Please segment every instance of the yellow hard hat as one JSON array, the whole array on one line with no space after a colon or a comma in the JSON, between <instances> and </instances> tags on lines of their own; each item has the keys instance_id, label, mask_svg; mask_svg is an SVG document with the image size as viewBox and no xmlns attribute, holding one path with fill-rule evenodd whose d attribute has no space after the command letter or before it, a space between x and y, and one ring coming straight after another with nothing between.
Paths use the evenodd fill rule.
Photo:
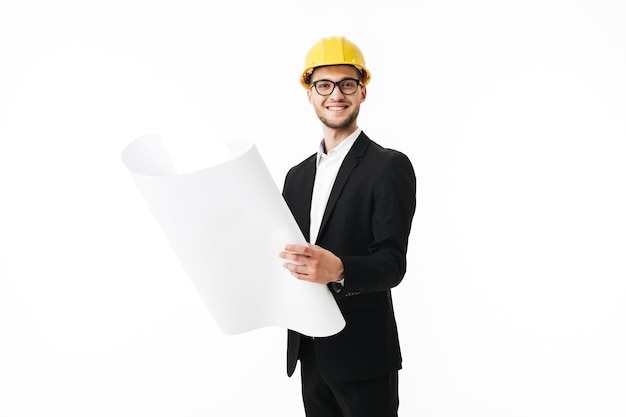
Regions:
<instances>
[{"instance_id":1,"label":"yellow hard hat","mask_svg":"<svg viewBox=\"0 0 626 417\"><path fill-rule=\"evenodd\" d=\"M362 83L366 86L371 77L370 72L366 69L365 60L361 51L355 44L344 37L331 37L324 38L311 47L306 56L305 61L304 70L300 79L301 86L310 89L309 78L314 69L318 67L332 65L350 65L354 66L362 72L363 76Z\"/></svg>"}]
</instances>

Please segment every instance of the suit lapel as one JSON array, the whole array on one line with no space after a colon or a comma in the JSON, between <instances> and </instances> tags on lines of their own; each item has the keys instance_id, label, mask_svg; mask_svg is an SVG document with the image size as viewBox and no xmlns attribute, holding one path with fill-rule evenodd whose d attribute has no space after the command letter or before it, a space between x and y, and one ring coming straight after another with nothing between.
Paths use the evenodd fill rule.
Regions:
<instances>
[{"instance_id":1,"label":"suit lapel","mask_svg":"<svg viewBox=\"0 0 626 417\"><path fill-rule=\"evenodd\" d=\"M298 203L303 203L296 206L300 209L294 215L298 224L299 224L306 240L310 241L310 214L312 201L311 201L316 171L316 158L314 155L306 166L302 176L302 184L298 184L307 192L306 197L301 199Z\"/></svg>"},{"instance_id":2,"label":"suit lapel","mask_svg":"<svg viewBox=\"0 0 626 417\"><path fill-rule=\"evenodd\" d=\"M321 235L330 217L338 199L342 192L352 172L359 163L359 159L364 155L369 143L369 139L362 131L361 133L346 156L339 170L335 181L323 216L318 235L318 239Z\"/></svg>"}]
</instances>

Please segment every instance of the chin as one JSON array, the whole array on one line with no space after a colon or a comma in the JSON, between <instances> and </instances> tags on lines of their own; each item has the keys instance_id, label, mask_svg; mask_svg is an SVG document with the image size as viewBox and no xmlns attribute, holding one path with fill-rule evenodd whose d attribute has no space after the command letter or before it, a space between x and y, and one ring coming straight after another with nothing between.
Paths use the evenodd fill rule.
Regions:
<instances>
[{"instance_id":1,"label":"chin","mask_svg":"<svg viewBox=\"0 0 626 417\"><path fill-rule=\"evenodd\" d=\"M319 118L323 124L330 128L337 129L344 129L350 126L356 119L356 115L350 115L342 119L329 118L321 116Z\"/></svg>"}]
</instances>

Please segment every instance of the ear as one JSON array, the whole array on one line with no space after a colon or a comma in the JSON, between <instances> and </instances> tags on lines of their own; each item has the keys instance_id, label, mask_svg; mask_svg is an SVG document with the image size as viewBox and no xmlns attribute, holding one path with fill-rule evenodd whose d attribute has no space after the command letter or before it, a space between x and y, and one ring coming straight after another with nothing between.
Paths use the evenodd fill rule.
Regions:
<instances>
[{"instance_id":1,"label":"ear","mask_svg":"<svg viewBox=\"0 0 626 417\"><path fill-rule=\"evenodd\" d=\"M307 91L307 97L310 104L313 104L312 97L312 90L309 88Z\"/></svg>"},{"instance_id":2,"label":"ear","mask_svg":"<svg viewBox=\"0 0 626 417\"><path fill-rule=\"evenodd\" d=\"M361 89L361 97L360 101L361 103L365 101L367 94L367 90L365 86L364 85Z\"/></svg>"}]
</instances>

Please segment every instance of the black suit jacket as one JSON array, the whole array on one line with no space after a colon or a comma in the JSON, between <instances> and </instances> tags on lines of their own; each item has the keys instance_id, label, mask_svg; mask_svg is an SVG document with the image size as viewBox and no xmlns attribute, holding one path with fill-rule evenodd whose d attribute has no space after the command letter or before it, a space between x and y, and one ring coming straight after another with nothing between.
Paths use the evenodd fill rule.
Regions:
<instances>
[{"instance_id":1,"label":"black suit jacket","mask_svg":"<svg viewBox=\"0 0 626 417\"><path fill-rule=\"evenodd\" d=\"M346 156L335 180L322 221L316 244L331 251L342 260L344 267L345 287L340 287L333 283L328 286L335 297L346 322L346 327L337 335L313 339L320 368L327 377L342 380L355 380L385 375L401 368L401 355L390 289L399 284L405 275L407 245L416 203L416 182L414 170L408 158L400 152L382 147L361 133ZM284 182L283 195L305 237L309 238L311 200L316 168L315 154L289 170ZM295 370L301 337L305 337L294 331L288 330L287 373L290 377Z\"/></svg>"}]
</instances>

